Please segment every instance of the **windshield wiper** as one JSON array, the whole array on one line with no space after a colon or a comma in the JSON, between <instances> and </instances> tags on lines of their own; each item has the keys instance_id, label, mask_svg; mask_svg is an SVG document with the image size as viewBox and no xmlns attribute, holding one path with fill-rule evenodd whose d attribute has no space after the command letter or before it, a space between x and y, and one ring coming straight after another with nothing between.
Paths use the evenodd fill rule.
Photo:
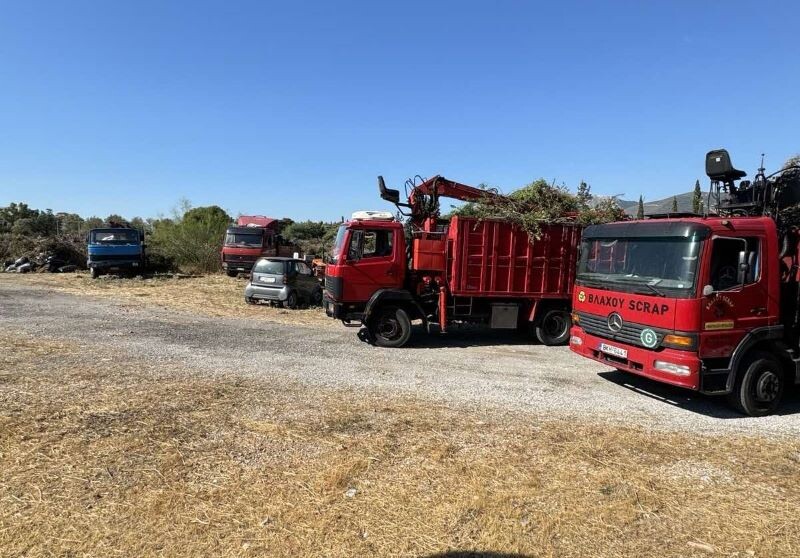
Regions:
<instances>
[{"instance_id":1,"label":"windshield wiper","mask_svg":"<svg viewBox=\"0 0 800 558\"><path fill-rule=\"evenodd\" d=\"M656 288L653 284L647 283L642 283L640 284L646 287L651 290L650 291L658 296L662 297L666 297L666 295L661 291ZM643 294L639 291L636 291L640 294Z\"/></svg>"}]
</instances>

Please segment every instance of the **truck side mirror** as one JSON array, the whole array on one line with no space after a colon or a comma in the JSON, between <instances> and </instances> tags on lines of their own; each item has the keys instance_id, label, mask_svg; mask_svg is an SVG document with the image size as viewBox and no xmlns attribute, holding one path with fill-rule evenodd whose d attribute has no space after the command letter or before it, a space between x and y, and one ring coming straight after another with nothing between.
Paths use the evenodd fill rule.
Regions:
<instances>
[{"instance_id":1,"label":"truck side mirror","mask_svg":"<svg viewBox=\"0 0 800 558\"><path fill-rule=\"evenodd\" d=\"M383 176L378 176L378 184L381 198L394 204L398 204L400 199L399 196L399 191L395 189L387 189Z\"/></svg>"},{"instance_id":2,"label":"truck side mirror","mask_svg":"<svg viewBox=\"0 0 800 558\"><path fill-rule=\"evenodd\" d=\"M715 293L714 289L712 285L708 284L703 287L702 291L702 295L705 297L709 297Z\"/></svg>"},{"instance_id":3,"label":"truck side mirror","mask_svg":"<svg viewBox=\"0 0 800 558\"><path fill-rule=\"evenodd\" d=\"M748 256L748 251L740 251L738 255L737 277L737 281L739 285L743 285L746 283L747 275L749 269Z\"/></svg>"}]
</instances>

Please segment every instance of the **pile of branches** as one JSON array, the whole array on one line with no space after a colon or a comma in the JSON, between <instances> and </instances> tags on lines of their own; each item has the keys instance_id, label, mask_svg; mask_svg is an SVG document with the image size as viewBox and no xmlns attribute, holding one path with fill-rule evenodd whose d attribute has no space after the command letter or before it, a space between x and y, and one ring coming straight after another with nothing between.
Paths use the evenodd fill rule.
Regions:
<instances>
[{"instance_id":1,"label":"pile of branches","mask_svg":"<svg viewBox=\"0 0 800 558\"><path fill-rule=\"evenodd\" d=\"M458 215L476 217L480 219L496 219L506 221L518 226L527 232L532 239L540 238L542 225L552 223L574 223L584 225L597 224L625 219L625 214L613 198L603 198L591 204L592 198L586 185L581 195L573 195L566 187L548 183L540 179L506 196L487 196L477 201L466 204L452 213Z\"/></svg>"}]
</instances>

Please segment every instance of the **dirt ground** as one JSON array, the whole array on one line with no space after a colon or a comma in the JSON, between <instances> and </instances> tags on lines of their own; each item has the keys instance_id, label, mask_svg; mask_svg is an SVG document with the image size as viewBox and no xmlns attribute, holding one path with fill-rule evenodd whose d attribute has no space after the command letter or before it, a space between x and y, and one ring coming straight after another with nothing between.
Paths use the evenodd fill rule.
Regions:
<instances>
[{"instance_id":1,"label":"dirt ground","mask_svg":"<svg viewBox=\"0 0 800 558\"><path fill-rule=\"evenodd\" d=\"M279 323L311 325L321 327L335 325L324 314L320 307L292 310L262 305L245 305L243 293L247 281L244 277L230 278L223 274L185 277L162 276L127 278L105 276L92 280L87 272L62 274L36 273L22 275L14 274L0 274L0 289L4 283L13 284L21 280L25 283L65 293L103 297L130 304L154 306L175 310L193 312L209 316L219 316L253 319L263 319Z\"/></svg>"},{"instance_id":2,"label":"dirt ground","mask_svg":"<svg viewBox=\"0 0 800 558\"><path fill-rule=\"evenodd\" d=\"M50 277L0 279L0 555L6 556L198 556L429 556L463 552L494 552L517 556L797 556L800 545L800 442L796 436L727 427L736 418L722 413L700 419L691 432L682 423L692 412L668 406L653 417L672 425L662 431L630 418L652 400L592 376L587 388L621 406L619 421L601 413L558 413L555 407L519 406L515 398L497 398L491 406L479 403L492 393L475 383L480 376L488 385L511 381L492 369L492 362L519 363L506 374L517 377L546 353L513 345L428 348L386 352L360 344L350 330L272 324L270 314L242 331L244 345L260 330L278 342L239 361L222 348L240 314L211 320L201 304L174 311L165 285L149 287L158 299L124 294L140 287L85 286ZM393 360L418 384L425 365L436 368L441 352L454 371L442 380L454 393L468 384L474 399L433 397L426 379L414 390L389 389L386 385L327 379L352 374L357 362L384 369ZM532 375L502 389L541 391L560 386L573 400L580 394L572 384ZM552 376L586 371L566 353L557 353L564 364L541 366ZM303 351L303 337L312 340L300 367L286 355ZM474 378L457 371L461 359L473 370ZM797 419L791 415L779 417L782 429Z\"/></svg>"}]
</instances>

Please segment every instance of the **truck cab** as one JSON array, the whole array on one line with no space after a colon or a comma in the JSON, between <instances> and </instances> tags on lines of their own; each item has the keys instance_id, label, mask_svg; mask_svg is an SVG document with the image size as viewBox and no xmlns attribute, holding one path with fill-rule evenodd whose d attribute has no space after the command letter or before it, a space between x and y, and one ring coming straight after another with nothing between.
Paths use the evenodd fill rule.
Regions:
<instances>
[{"instance_id":1,"label":"truck cab","mask_svg":"<svg viewBox=\"0 0 800 558\"><path fill-rule=\"evenodd\" d=\"M406 270L406 246L403 225L386 212L356 212L352 219L339 226L331 254L325 268L325 287L324 308L328 316L348 322L361 322L367 304L375 293L384 289L400 289L404 285Z\"/></svg>"},{"instance_id":2,"label":"truck cab","mask_svg":"<svg viewBox=\"0 0 800 558\"><path fill-rule=\"evenodd\" d=\"M229 277L235 277L240 273L249 273L258 259L267 256L292 256L292 246L281 245L276 229L277 221L268 217L256 215L254 216L240 216L235 224L227 228L221 252L221 262L223 269Z\"/></svg>"},{"instance_id":3,"label":"truck cab","mask_svg":"<svg viewBox=\"0 0 800 558\"><path fill-rule=\"evenodd\" d=\"M758 206L779 199L773 192L758 200L759 193L747 192L749 200L735 199L736 188L731 185L726 190L733 199L717 206L731 215L683 215L590 226L584 230L573 298L573 323L569 347L578 354L616 368L662 382L708 394L726 394L731 404L742 413L757 416L774 413L786 388L800 382L798 339L798 240L797 227L779 227L780 218L772 206ZM732 168L728 162L722 176L740 178L745 174Z\"/></svg>"},{"instance_id":4,"label":"truck cab","mask_svg":"<svg viewBox=\"0 0 800 558\"><path fill-rule=\"evenodd\" d=\"M144 234L137 229L128 227L107 227L91 229L87 236L87 265L93 279L110 272L141 272L144 267L145 258L144 241Z\"/></svg>"}]
</instances>

